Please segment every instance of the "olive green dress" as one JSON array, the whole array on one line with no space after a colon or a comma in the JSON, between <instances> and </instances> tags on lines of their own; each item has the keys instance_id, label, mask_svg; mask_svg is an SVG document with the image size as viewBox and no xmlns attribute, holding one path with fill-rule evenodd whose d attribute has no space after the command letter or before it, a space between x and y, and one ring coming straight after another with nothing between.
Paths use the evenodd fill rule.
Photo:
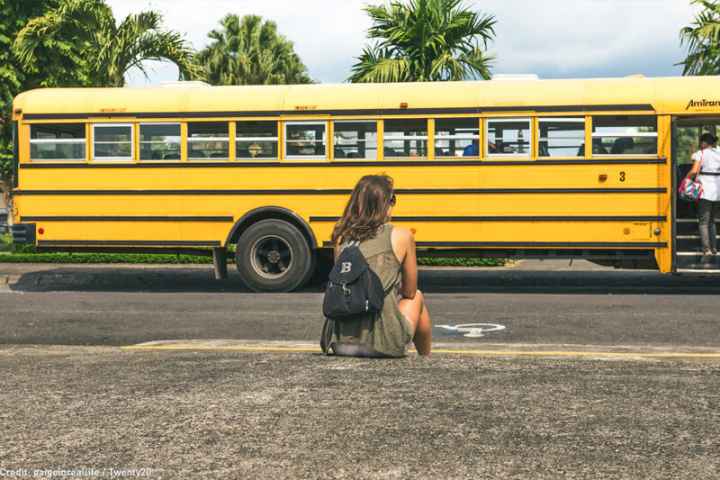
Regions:
<instances>
[{"instance_id":1,"label":"olive green dress","mask_svg":"<svg viewBox=\"0 0 720 480\"><path fill-rule=\"evenodd\" d=\"M406 348L413 336L412 327L399 309L398 304L401 279L401 265L394 254L391 243L392 225L386 224L380 227L375 237L360 243L359 248L371 268L381 280L385 293L385 297L382 311L377 314L368 315L350 321L336 322L336 341L334 351L339 355L368 356L382 356L401 357L406 355Z\"/></svg>"}]
</instances>

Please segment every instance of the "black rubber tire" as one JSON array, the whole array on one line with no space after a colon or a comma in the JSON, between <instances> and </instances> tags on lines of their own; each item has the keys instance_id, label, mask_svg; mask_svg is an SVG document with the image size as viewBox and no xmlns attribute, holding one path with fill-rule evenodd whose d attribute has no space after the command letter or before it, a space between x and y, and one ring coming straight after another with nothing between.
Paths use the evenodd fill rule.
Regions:
<instances>
[{"instance_id":1,"label":"black rubber tire","mask_svg":"<svg viewBox=\"0 0 720 480\"><path fill-rule=\"evenodd\" d=\"M329 274L334 265L333 251L330 249L322 249L316 251L315 267L311 277L311 284L314 286L318 286L324 289L324 287L327 283Z\"/></svg>"},{"instance_id":2,"label":"black rubber tire","mask_svg":"<svg viewBox=\"0 0 720 480\"><path fill-rule=\"evenodd\" d=\"M258 292L290 292L303 286L311 277L314 265L314 258L313 253L305 237L295 226L285 221L275 219L261 220L246 229L238 240L235 256L237 268L243 282L252 290ZM253 254L252 249L256 242L267 236L272 236L280 238L291 248L291 261L286 271L279 278L267 278L258 273L254 268L252 258Z\"/></svg>"}]
</instances>

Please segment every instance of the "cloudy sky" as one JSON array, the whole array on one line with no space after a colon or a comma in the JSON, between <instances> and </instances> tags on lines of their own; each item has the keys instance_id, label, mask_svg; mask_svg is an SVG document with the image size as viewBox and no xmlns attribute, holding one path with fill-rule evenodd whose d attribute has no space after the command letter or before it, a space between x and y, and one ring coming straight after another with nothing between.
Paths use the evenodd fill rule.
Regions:
<instances>
[{"instance_id":1,"label":"cloudy sky","mask_svg":"<svg viewBox=\"0 0 720 480\"><path fill-rule=\"evenodd\" d=\"M466 4L481 12L493 14L497 19L497 38L488 49L496 58L493 73L534 73L543 78L617 76L639 73L649 76L678 75L681 69L673 65L685 58L677 36L680 28L691 21L695 10L686 0L466 0ZM370 3L383 3L376 0L108 0L118 18L146 9L155 9L164 15L166 27L182 32L196 49L207 45L207 33L214 28L225 14L257 14L276 22L281 33L294 42L297 51L307 66L313 79L326 83L344 81L366 41L366 31L370 24L362 7ZM177 70L172 66L152 63L149 81L137 72L130 75L130 84L139 85L177 79Z\"/></svg>"}]
</instances>

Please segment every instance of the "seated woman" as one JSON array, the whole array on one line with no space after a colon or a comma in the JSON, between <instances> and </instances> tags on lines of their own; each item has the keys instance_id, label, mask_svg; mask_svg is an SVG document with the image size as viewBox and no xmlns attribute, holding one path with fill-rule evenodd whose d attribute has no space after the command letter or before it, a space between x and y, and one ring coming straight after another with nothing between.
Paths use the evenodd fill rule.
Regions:
<instances>
[{"instance_id":1,"label":"seated woman","mask_svg":"<svg viewBox=\"0 0 720 480\"><path fill-rule=\"evenodd\" d=\"M408 342L413 341L418 353L423 356L430 356L432 331L431 321L422 293L417 287L418 274L415 244L413 234L405 228L394 227L390 222L393 206L397 203L393 190L393 180L387 175L369 175L362 178L356 185L346 206L342 217L336 225L332 236L336 258L348 242L359 242L359 248L371 268L381 280L385 293L384 305L380 313L349 321L336 322L334 351L337 355L383 357L400 357L405 355Z\"/></svg>"}]
</instances>

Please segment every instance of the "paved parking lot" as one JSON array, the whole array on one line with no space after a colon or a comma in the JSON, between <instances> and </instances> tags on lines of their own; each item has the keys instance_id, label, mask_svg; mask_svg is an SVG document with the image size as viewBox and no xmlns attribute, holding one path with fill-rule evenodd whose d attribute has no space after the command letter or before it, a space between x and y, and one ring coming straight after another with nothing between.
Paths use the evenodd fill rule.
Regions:
<instances>
[{"instance_id":1,"label":"paved parking lot","mask_svg":"<svg viewBox=\"0 0 720 480\"><path fill-rule=\"evenodd\" d=\"M321 294L317 285L298 293L263 295L249 293L233 277L226 283L213 282L208 267L22 266L0 265L0 419L3 426L0 470L65 469L71 473L94 467L83 478L109 477L112 471L153 478L515 478L710 479L720 477L720 340L718 320L720 284L714 280L665 276L650 272L621 272L555 263L540 271L535 263L499 270L425 270L420 278L437 324L496 323L506 329L470 339L460 333L436 329L437 353L431 359L369 360L326 357L316 354Z\"/></svg>"}]
</instances>

